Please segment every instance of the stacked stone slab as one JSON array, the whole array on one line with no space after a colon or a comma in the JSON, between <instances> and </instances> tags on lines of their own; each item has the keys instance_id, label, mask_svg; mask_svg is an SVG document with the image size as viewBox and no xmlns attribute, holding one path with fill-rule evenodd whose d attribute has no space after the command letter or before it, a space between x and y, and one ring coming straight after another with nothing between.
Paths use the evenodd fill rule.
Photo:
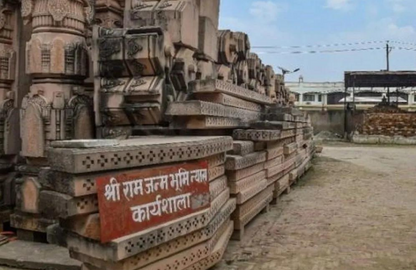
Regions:
<instances>
[{"instance_id":1,"label":"stacked stone slab","mask_svg":"<svg viewBox=\"0 0 416 270\"><path fill-rule=\"evenodd\" d=\"M266 121L253 125L253 127L260 128L260 127L267 128L274 130L280 130L282 140L275 143L269 143L266 147L270 149L277 146L284 152L281 156L281 164L279 172L269 179L269 183L275 183L274 199L276 199L285 191L290 192L290 186L296 182L311 166L311 161L315 153L315 146L312 140L313 133L313 129L311 125L310 118L302 112L294 108L270 108L265 117Z\"/></svg>"},{"instance_id":2,"label":"stacked stone slab","mask_svg":"<svg viewBox=\"0 0 416 270\"><path fill-rule=\"evenodd\" d=\"M256 216L263 210L267 210L273 196L273 189L268 187L267 178L267 171L265 168L267 157L266 151L256 151L254 141L250 140L244 140L238 141L235 139L232 152L231 150L227 156L226 167L228 179L228 183L232 196L236 198L237 204L237 208L232 216L235 227L235 232L232 239L241 240L244 234L244 227ZM234 138L244 139L237 134L245 131L236 130Z\"/></svg>"},{"instance_id":3,"label":"stacked stone slab","mask_svg":"<svg viewBox=\"0 0 416 270\"><path fill-rule=\"evenodd\" d=\"M232 139L228 137L145 137L121 141L114 140L55 143L49 154L50 168L42 170L39 180L50 188L40 193L41 211L46 215L55 213L59 215L59 225L51 226L48 233L48 241L68 246L71 257L83 262L87 269L116 270L155 269L208 269L220 260L233 231L233 224L230 219L230 215L235 209L235 199L231 198L225 174L225 152L232 149ZM193 161L207 161L208 167L209 192L207 200L211 202L209 208L170 221L142 231L136 231L102 245L101 224L97 193L96 179L110 175L127 174L151 169L155 171Z\"/></svg>"},{"instance_id":4,"label":"stacked stone slab","mask_svg":"<svg viewBox=\"0 0 416 270\"><path fill-rule=\"evenodd\" d=\"M218 30L219 10L219 0L208 1L190 0L185 1L171 0L156 1L126 0L125 5L124 28L95 28L93 36L93 59L94 65L95 111L98 136L102 138L126 138L136 131L161 129L160 127L195 130L202 129L228 129L247 126L248 122L260 119L260 114L266 105L279 104L288 105L288 90L284 86L283 77L275 74L272 67L264 65L258 55L250 52L251 45L247 34L228 30Z\"/></svg>"},{"instance_id":5,"label":"stacked stone slab","mask_svg":"<svg viewBox=\"0 0 416 270\"><path fill-rule=\"evenodd\" d=\"M235 223L234 239L242 239L244 235L244 227L263 210L267 211L269 203L280 196L285 190L290 192L290 186L309 169L314 147L311 140L313 131L307 118L295 108L271 108L264 117L269 120L258 121L251 123L249 129L236 129L233 134L234 140L234 148L227 157L226 168L231 194L237 198L237 208L232 217Z\"/></svg>"}]
</instances>

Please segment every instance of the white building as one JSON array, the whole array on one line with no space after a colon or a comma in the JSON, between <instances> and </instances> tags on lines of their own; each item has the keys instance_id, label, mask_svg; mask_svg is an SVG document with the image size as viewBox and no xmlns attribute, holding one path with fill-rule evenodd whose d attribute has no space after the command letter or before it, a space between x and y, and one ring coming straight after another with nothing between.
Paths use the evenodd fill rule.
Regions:
<instances>
[{"instance_id":1,"label":"white building","mask_svg":"<svg viewBox=\"0 0 416 270\"><path fill-rule=\"evenodd\" d=\"M297 102L294 104L304 110L343 110L344 108L345 87L343 82L304 82L301 75L298 82L286 82L285 84L289 87L291 92L295 94ZM359 89L348 89L347 94L347 103L355 103L358 110L364 110L373 107L381 102L385 97L387 101L387 89L379 88L361 88ZM390 89L390 102L395 103L399 102L399 107L405 110L412 111L416 111L416 88L406 88L402 89Z\"/></svg>"}]
</instances>

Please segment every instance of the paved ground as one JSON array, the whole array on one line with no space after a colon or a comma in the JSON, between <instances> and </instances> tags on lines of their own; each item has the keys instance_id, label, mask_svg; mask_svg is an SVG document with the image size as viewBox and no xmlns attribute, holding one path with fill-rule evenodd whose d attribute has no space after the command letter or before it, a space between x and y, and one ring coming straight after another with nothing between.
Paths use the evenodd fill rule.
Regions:
<instances>
[{"instance_id":1,"label":"paved ground","mask_svg":"<svg viewBox=\"0 0 416 270\"><path fill-rule=\"evenodd\" d=\"M416 148L404 147L359 147L347 145L326 146L322 155L314 161L315 166L290 194L282 197L277 206L272 207L270 212L262 215L251 224L247 233L246 240L240 243L233 242L227 251L224 262L215 268L219 270L237 269L242 270L254 269L259 270L295 270L299 269L312 270L330 269L345 270L359 269L378 270L390 269L395 270L416 269Z\"/></svg>"}]
</instances>

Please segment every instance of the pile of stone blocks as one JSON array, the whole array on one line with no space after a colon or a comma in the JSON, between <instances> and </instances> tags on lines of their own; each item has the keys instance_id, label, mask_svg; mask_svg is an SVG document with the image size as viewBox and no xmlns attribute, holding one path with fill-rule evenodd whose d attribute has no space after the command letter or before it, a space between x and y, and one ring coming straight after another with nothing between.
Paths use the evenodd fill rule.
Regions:
<instances>
[{"instance_id":1,"label":"pile of stone blocks","mask_svg":"<svg viewBox=\"0 0 416 270\"><path fill-rule=\"evenodd\" d=\"M247 122L259 120L265 105L277 104L284 106L288 104L289 91L284 84L283 76L276 74L271 66L266 66L256 54L250 52L251 47L248 35L244 33L218 29L219 15L219 0L205 1L193 0L183 1L167 0L159 1L125 0L124 28L95 27L93 31L92 46L92 54L94 69L94 101L97 130L99 138L126 138L131 135L140 134L145 130L151 131L160 130L186 130L231 129L239 127L247 127Z\"/></svg>"},{"instance_id":2,"label":"pile of stone blocks","mask_svg":"<svg viewBox=\"0 0 416 270\"><path fill-rule=\"evenodd\" d=\"M267 176L267 172L265 168L267 157L266 151L256 151L254 141L234 141L234 148L227 156L226 167L229 185L232 196L236 198L237 202L237 208L232 216L235 227L235 232L232 239L241 240L244 234L244 227L256 216L263 210L267 210L273 196L273 189L268 187ZM240 131L236 129L235 138L244 139L237 135Z\"/></svg>"},{"instance_id":3,"label":"pile of stone blocks","mask_svg":"<svg viewBox=\"0 0 416 270\"><path fill-rule=\"evenodd\" d=\"M294 110L284 111L289 104L289 90L285 85L283 76L277 74L253 52L248 34L218 29L220 0L118 0L96 1L61 0L0 1L4 24L0 29L4 64L1 68L0 123L0 226L9 221L20 239L55 243L67 247L72 257L85 263L86 269L208 269L220 259L232 233L240 239L248 222L268 207L270 201L297 179L307 169L313 148L310 142L310 124ZM181 182L186 188L167 191L171 175L174 186ZM192 137L153 137L159 135L187 134ZM234 143L231 137L208 137L209 134L234 135ZM145 181L157 184L143 187ZM149 135L145 137L135 137L138 133ZM21 37L20 46L15 37Z\"/></svg>"},{"instance_id":4,"label":"pile of stone blocks","mask_svg":"<svg viewBox=\"0 0 416 270\"><path fill-rule=\"evenodd\" d=\"M140 137L127 140L81 141L55 142L49 153L50 168L42 170L39 179L50 189L40 192L40 211L45 215L59 215L59 224L48 228L48 241L67 246L72 258L79 260L89 269L113 270L121 269L208 269L220 260L233 231L233 224L230 217L235 208L235 199L231 198L225 174L225 162L226 152L232 149L232 137Z\"/></svg>"},{"instance_id":5,"label":"pile of stone blocks","mask_svg":"<svg viewBox=\"0 0 416 270\"><path fill-rule=\"evenodd\" d=\"M314 154L314 146L312 142L313 130L309 120L298 110L291 108L280 108L270 108L265 116L265 120L252 123L250 129L237 129L233 131L234 142L233 149L227 156L226 168L231 194L237 201L237 208L232 217L235 223L235 230L233 238L239 240L243 238L245 226L261 212L268 210L269 203L275 200L285 191L290 192L290 187L311 167L311 160Z\"/></svg>"},{"instance_id":6,"label":"pile of stone blocks","mask_svg":"<svg viewBox=\"0 0 416 270\"><path fill-rule=\"evenodd\" d=\"M397 111L392 113L393 112L386 112L380 111L374 112L370 111L368 112L364 112L363 119L358 128L359 132L364 135L375 135L386 136L391 137L400 136L408 138L412 137L416 137L416 114L402 111L402 112Z\"/></svg>"}]
</instances>

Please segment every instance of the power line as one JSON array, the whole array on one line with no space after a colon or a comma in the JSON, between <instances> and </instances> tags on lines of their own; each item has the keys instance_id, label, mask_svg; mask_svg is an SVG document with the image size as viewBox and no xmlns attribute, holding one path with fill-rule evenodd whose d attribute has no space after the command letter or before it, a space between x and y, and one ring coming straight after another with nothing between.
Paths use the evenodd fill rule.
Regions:
<instances>
[{"instance_id":1,"label":"power line","mask_svg":"<svg viewBox=\"0 0 416 270\"><path fill-rule=\"evenodd\" d=\"M383 50L387 47L369 47L367 48L353 48L345 49L323 50L306 50L300 51L302 50L292 51L259 51L253 50L258 54L298 54L296 55L305 54L319 54L338 53L359 52L366 51L370 51ZM416 51L416 47L405 47L397 46L399 47L390 46L391 49L397 50L412 51Z\"/></svg>"},{"instance_id":2,"label":"power line","mask_svg":"<svg viewBox=\"0 0 416 270\"><path fill-rule=\"evenodd\" d=\"M258 51L255 53L262 54L316 54L335 53L355 52L365 51L382 50L384 50L384 47L372 47L368 48L358 48L346 49L326 50L315 50L295 51Z\"/></svg>"},{"instance_id":3,"label":"power line","mask_svg":"<svg viewBox=\"0 0 416 270\"><path fill-rule=\"evenodd\" d=\"M385 41L365 41L367 42L363 42L343 43L324 44L306 45L286 46L252 46L252 48L267 49L285 49L304 48L312 48L331 47L335 47L348 46L359 45L376 44L385 43Z\"/></svg>"},{"instance_id":4,"label":"power line","mask_svg":"<svg viewBox=\"0 0 416 270\"><path fill-rule=\"evenodd\" d=\"M277 46L272 45L268 46L252 46L253 49L291 49L312 48L318 48L335 47L350 46L361 45L376 44L380 44L388 42L386 41L365 41L361 42L340 43L326 44L305 45L287 46ZM414 46L416 47L416 43L407 42L393 41L388 41L391 43L403 45L407 45Z\"/></svg>"}]
</instances>

